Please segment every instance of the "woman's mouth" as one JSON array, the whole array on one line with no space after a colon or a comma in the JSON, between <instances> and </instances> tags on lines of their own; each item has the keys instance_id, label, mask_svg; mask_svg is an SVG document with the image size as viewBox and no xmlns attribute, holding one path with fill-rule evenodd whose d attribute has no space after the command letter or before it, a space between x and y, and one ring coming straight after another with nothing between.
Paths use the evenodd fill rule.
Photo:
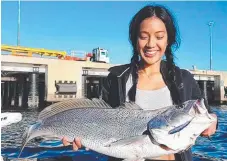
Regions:
<instances>
[{"instance_id":1,"label":"woman's mouth","mask_svg":"<svg viewBox=\"0 0 227 161\"><path fill-rule=\"evenodd\" d=\"M153 51L145 51L144 53L145 57L153 57L158 51L159 50L155 50Z\"/></svg>"}]
</instances>

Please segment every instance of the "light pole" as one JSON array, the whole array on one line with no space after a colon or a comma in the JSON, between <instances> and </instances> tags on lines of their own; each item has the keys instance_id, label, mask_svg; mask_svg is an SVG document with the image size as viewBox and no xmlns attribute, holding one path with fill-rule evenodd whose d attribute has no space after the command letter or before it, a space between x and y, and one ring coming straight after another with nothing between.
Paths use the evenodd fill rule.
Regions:
<instances>
[{"instance_id":1,"label":"light pole","mask_svg":"<svg viewBox=\"0 0 227 161\"><path fill-rule=\"evenodd\" d=\"M20 0L18 0L18 25L17 38L17 46L20 46Z\"/></svg>"},{"instance_id":2,"label":"light pole","mask_svg":"<svg viewBox=\"0 0 227 161\"><path fill-rule=\"evenodd\" d=\"M212 43L212 37L213 39L212 35L213 37L212 32L212 28L214 24L214 23L215 22L211 21L207 24L209 25L210 35L210 70L212 70L212 46L213 48Z\"/></svg>"}]
</instances>

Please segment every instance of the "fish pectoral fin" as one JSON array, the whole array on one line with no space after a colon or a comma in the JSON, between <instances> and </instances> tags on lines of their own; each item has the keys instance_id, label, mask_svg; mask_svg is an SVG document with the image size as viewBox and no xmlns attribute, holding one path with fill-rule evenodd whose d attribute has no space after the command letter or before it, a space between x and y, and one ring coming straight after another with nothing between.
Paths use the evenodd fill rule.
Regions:
<instances>
[{"instance_id":1,"label":"fish pectoral fin","mask_svg":"<svg viewBox=\"0 0 227 161\"><path fill-rule=\"evenodd\" d=\"M105 147L118 146L124 146L137 142L139 142L147 137L147 135L139 135L141 136L137 136L124 139L119 140L106 144Z\"/></svg>"},{"instance_id":2,"label":"fish pectoral fin","mask_svg":"<svg viewBox=\"0 0 227 161\"><path fill-rule=\"evenodd\" d=\"M180 131L190 124L190 123L192 120L186 122L185 123L174 128L169 131L168 134L174 134Z\"/></svg>"},{"instance_id":3,"label":"fish pectoral fin","mask_svg":"<svg viewBox=\"0 0 227 161\"><path fill-rule=\"evenodd\" d=\"M122 160L124 161L145 161L145 159L143 158L128 158L126 159Z\"/></svg>"}]
</instances>

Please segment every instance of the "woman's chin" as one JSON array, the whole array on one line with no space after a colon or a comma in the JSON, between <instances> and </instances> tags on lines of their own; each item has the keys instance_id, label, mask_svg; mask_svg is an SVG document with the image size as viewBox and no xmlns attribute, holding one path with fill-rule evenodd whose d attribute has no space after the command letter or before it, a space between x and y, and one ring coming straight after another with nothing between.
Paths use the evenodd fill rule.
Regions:
<instances>
[{"instance_id":1,"label":"woman's chin","mask_svg":"<svg viewBox=\"0 0 227 161\"><path fill-rule=\"evenodd\" d=\"M160 63L161 61L161 57L160 59L158 58L153 57L155 58L146 58L146 56L143 60L143 62L147 65L153 65L157 63Z\"/></svg>"}]
</instances>

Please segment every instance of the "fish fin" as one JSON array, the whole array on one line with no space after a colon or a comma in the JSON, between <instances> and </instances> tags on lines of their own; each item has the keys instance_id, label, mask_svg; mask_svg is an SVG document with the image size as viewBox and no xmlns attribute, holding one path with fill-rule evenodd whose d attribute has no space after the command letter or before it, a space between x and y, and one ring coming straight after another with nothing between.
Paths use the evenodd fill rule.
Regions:
<instances>
[{"instance_id":1,"label":"fish fin","mask_svg":"<svg viewBox=\"0 0 227 161\"><path fill-rule=\"evenodd\" d=\"M72 109L79 108L87 108L91 107L98 108L112 108L111 106L107 104L104 100L94 99L91 100L86 98L78 98L74 99L71 99L59 102L51 105L47 107L39 113L38 120L42 120L54 115L58 113Z\"/></svg>"},{"instance_id":2,"label":"fish fin","mask_svg":"<svg viewBox=\"0 0 227 161\"><path fill-rule=\"evenodd\" d=\"M109 104L104 101L104 100L96 98L92 98L92 101L97 104L97 107L101 108L99 107L108 108L112 108Z\"/></svg>"},{"instance_id":3,"label":"fish fin","mask_svg":"<svg viewBox=\"0 0 227 161\"><path fill-rule=\"evenodd\" d=\"M142 110L142 108L140 106L133 102L126 102L122 105L118 107L121 108L132 109L137 110Z\"/></svg>"},{"instance_id":4,"label":"fish fin","mask_svg":"<svg viewBox=\"0 0 227 161\"><path fill-rule=\"evenodd\" d=\"M189 125L189 123L193 120L189 120L191 121L188 121L183 124L172 129L167 133L170 134L174 134L180 131L185 128L185 127Z\"/></svg>"},{"instance_id":5,"label":"fish fin","mask_svg":"<svg viewBox=\"0 0 227 161\"><path fill-rule=\"evenodd\" d=\"M106 144L105 147L118 146L125 146L130 144L133 143L140 141L146 138L148 136L146 135L139 135L141 136L136 136L124 139L119 140Z\"/></svg>"},{"instance_id":6,"label":"fish fin","mask_svg":"<svg viewBox=\"0 0 227 161\"><path fill-rule=\"evenodd\" d=\"M32 138L30 138L30 136L33 130L39 127L41 123L39 122L37 122L37 123L31 126L26 130L22 136L22 147L21 147L19 152L18 159L20 157L25 146Z\"/></svg>"}]
</instances>

